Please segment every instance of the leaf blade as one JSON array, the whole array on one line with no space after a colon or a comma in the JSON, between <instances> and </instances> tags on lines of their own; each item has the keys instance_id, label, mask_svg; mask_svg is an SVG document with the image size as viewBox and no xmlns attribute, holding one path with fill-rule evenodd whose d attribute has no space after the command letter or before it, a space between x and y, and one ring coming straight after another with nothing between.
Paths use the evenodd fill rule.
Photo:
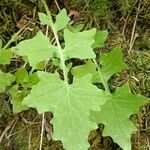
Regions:
<instances>
[{"instance_id":1,"label":"leaf blade","mask_svg":"<svg viewBox=\"0 0 150 150\"><path fill-rule=\"evenodd\" d=\"M39 113L42 113L46 111L51 111L54 113L54 117L52 121L52 122L54 126L54 139L60 139L63 143L65 148L75 150L77 146L80 150L88 148L88 140L87 140L89 132L96 127L96 124L91 122L89 119L89 111L90 109L94 110L98 110L100 109L99 105L104 103L104 101L101 101L99 97L99 93L103 92L91 84L91 80L89 75L81 79L74 79L74 83L71 85L66 86L63 81L60 80L58 75L40 72L38 73L40 80L40 82L35 86L33 88L30 94L25 99L23 103L28 106L32 107L36 107L38 109ZM84 124L83 123L85 124L83 129L80 127ZM40 90L43 89L42 91ZM75 136L76 138L73 137Z\"/></svg>"},{"instance_id":2,"label":"leaf blade","mask_svg":"<svg viewBox=\"0 0 150 150\"><path fill-rule=\"evenodd\" d=\"M104 54L103 53L101 57L100 60L101 58L101 63L102 67L100 69L103 77L106 83L107 83L108 79L114 74L117 73L126 68L126 66L127 66L123 60L123 54L121 49L119 48L113 48L111 52Z\"/></svg>"},{"instance_id":3,"label":"leaf blade","mask_svg":"<svg viewBox=\"0 0 150 150\"><path fill-rule=\"evenodd\" d=\"M9 86L13 81L14 83L15 79L14 75L8 73L4 73L0 71L0 92L4 92L6 87L7 86Z\"/></svg>"},{"instance_id":4,"label":"leaf blade","mask_svg":"<svg viewBox=\"0 0 150 150\"><path fill-rule=\"evenodd\" d=\"M113 138L114 142L118 143L124 150L130 150L131 148L131 135L136 129L132 122L130 121L129 117L133 114L137 114L138 112L139 107L140 107L148 102L146 97L145 97L138 95L134 95L129 91L129 87L126 85L116 90L118 91L116 91L112 96L109 95L105 97L107 99L105 104L102 107L101 105L101 110L98 112L92 112L91 115L94 121L98 123L103 123L105 126L103 134L105 136L110 136Z\"/></svg>"},{"instance_id":5,"label":"leaf blade","mask_svg":"<svg viewBox=\"0 0 150 150\"><path fill-rule=\"evenodd\" d=\"M71 32L70 30L66 29L64 31L65 47L63 53L66 59L73 58L85 59L90 58L95 58L95 53L93 52L92 45L94 42L94 38L96 31L97 30L93 29L81 32Z\"/></svg>"},{"instance_id":6,"label":"leaf blade","mask_svg":"<svg viewBox=\"0 0 150 150\"><path fill-rule=\"evenodd\" d=\"M30 108L24 105L22 105L22 102L25 97L29 94L29 91L24 90L22 91L18 90L18 86L15 86L11 88L10 91L11 96L12 100L11 98L11 103L13 106L13 111L14 113L18 113L24 110L26 110Z\"/></svg>"},{"instance_id":7,"label":"leaf blade","mask_svg":"<svg viewBox=\"0 0 150 150\"><path fill-rule=\"evenodd\" d=\"M36 64L38 64L38 63L46 60L52 57L54 52L58 49L54 46L50 44L49 39L49 38L44 35L41 31L39 31L34 38L27 40L25 40L19 43L16 47L17 50L18 48L17 54L18 54L22 56L28 56L29 61L31 65L32 66L36 68Z\"/></svg>"},{"instance_id":8,"label":"leaf blade","mask_svg":"<svg viewBox=\"0 0 150 150\"><path fill-rule=\"evenodd\" d=\"M43 13L38 12L40 13L38 13L39 19L42 25L50 25L51 27L52 23L52 19L50 15L50 17L47 15Z\"/></svg>"},{"instance_id":9,"label":"leaf blade","mask_svg":"<svg viewBox=\"0 0 150 150\"><path fill-rule=\"evenodd\" d=\"M56 17L56 21L55 21L54 25L57 31L64 29L70 20L68 16L67 17L66 9L62 9Z\"/></svg>"},{"instance_id":10,"label":"leaf blade","mask_svg":"<svg viewBox=\"0 0 150 150\"><path fill-rule=\"evenodd\" d=\"M95 38L95 41L92 46L94 48L100 48L104 47L104 42L106 41L108 34L108 32L106 31L98 31L95 35L94 40Z\"/></svg>"},{"instance_id":11,"label":"leaf blade","mask_svg":"<svg viewBox=\"0 0 150 150\"><path fill-rule=\"evenodd\" d=\"M10 64L11 58L13 55L12 50L11 52L8 48L7 50L0 49L0 64L7 65L5 64Z\"/></svg>"}]
</instances>

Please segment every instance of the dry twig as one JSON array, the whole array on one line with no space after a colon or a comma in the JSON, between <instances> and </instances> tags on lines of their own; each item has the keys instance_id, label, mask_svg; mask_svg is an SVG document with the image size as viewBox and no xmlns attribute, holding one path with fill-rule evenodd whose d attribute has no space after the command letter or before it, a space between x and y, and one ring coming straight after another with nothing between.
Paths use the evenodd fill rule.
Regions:
<instances>
[{"instance_id":1,"label":"dry twig","mask_svg":"<svg viewBox=\"0 0 150 150\"><path fill-rule=\"evenodd\" d=\"M130 55L131 54L131 50L135 41L135 39L136 39L138 35L136 33L135 35L136 24L137 26L137 21L139 13L141 3L140 2L138 7L137 12L133 26L132 31L130 42L128 53Z\"/></svg>"}]
</instances>

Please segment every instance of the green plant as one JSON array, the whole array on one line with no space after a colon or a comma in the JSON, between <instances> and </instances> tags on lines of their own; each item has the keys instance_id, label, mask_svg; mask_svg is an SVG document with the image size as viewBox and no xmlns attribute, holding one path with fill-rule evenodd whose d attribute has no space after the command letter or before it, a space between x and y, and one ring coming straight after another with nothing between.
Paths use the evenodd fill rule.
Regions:
<instances>
[{"instance_id":1,"label":"green plant","mask_svg":"<svg viewBox=\"0 0 150 150\"><path fill-rule=\"evenodd\" d=\"M40 24L50 26L57 44L52 44L49 37L43 34L40 30L34 38L23 41L16 45L17 46L8 52L15 53L23 57L24 61L32 66L32 70L28 73L25 67L25 65L17 70L14 75L7 73L0 73L0 92L5 92L5 87L11 84L10 91L12 98L13 109L16 113L29 108L32 107L36 108L40 114L49 111L53 112L54 117L51 121L54 127L53 138L61 140L65 149L74 150L78 149L83 150L88 149L88 135L92 129L97 128L97 124L102 123L105 125L104 136L111 136L115 142L116 142L125 150L131 149L130 137L132 132L137 130L129 118L132 114L136 114L141 106L147 103L147 98L139 95L132 94L128 85L125 85L116 89L115 93L111 93L107 83L109 78L114 74L126 68L126 64L124 63L121 49L115 48L109 53L100 55L100 63L97 63L96 56L93 49L103 47L107 36L107 32L101 31L96 32L96 29L89 30L80 32L69 26L68 25L69 20L65 9L61 10L54 22L49 11L44 1L43 1L47 14L39 13ZM51 73L46 70L50 59L53 59L59 68L59 72ZM84 65L74 67L67 61L73 58L77 58L85 61ZM12 56L2 59L4 55L0 55L1 64L5 64L9 63ZM105 89L105 90L100 89L93 84L95 83L102 83ZM63 38L64 42L60 43L59 36L59 31L63 31ZM67 75L71 73L73 76L73 80ZM8 51L1 48L1 51ZM59 74L60 70L64 73ZM34 70L42 70L36 72ZM20 90L20 84L22 88Z\"/></svg>"}]
</instances>

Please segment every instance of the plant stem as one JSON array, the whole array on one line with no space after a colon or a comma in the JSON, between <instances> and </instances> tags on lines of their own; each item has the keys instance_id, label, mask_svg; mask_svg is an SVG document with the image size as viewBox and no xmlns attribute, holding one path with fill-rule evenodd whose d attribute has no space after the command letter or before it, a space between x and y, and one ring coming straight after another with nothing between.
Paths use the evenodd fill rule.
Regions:
<instances>
[{"instance_id":1,"label":"plant stem","mask_svg":"<svg viewBox=\"0 0 150 150\"><path fill-rule=\"evenodd\" d=\"M60 44L57 33L56 32L55 28L52 28L56 41L58 47L58 51L60 58L62 68L64 76L64 81L68 84L67 70L65 63L64 57L62 51L63 51Z\"/></svg>"},{"instance_id":2,"label":"plant stem","mask_svg":"<svg viewBox=\"0 0 150 150\"><path fill-rule=\"evenodd\" d=\"M44 131L45 117L45 113L43 113L42 116L42 121L41 132L40 141L40 145L39 150L42 150L43 136Z\"/></svg>"},{"instance_id":3,"label":"plant stem","mask_svg":"<svg viewBox=\"0 0 150 150\"><path fill-rule=\"evenodd\" d=\"M93 59L94 64L95 62L96 68L97 68L101 78L101 80L104 86L106 92L110 93L110 91L107 83L103 77L101 72L100 69L100 68L95 59Z\"/></svg>"},{"instance_id":4,"label":"plant stem","mask_svg":"<svg viewBox=\"0 0 150 150\"><path fill-rule=\"evenodd\" d=\"M55 37L58 49L58 53L60 57L61 65L63 71L64 79L65 84L68 85L68 84L67 69L65 64L65 60L62 52L63 50L61 47L59 40L58 33L57 35L57 30L56 30L53 22L54 21L50 22L51 28L53 32L54 36ZM46 3L45 0L41 0L45 8L47 14L50 19L51 17L51 15Z\"/></svg>"}]
</instances>

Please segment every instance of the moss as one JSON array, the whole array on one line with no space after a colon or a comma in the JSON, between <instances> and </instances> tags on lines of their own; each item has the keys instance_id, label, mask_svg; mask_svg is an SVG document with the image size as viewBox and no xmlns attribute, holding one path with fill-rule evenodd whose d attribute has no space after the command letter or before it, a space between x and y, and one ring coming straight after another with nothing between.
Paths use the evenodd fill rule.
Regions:
<instances>
[{"instance_id":1,"label":"moss","mask_svg":"<svg viewBox=\"0 0 150 150\"><path fill-rule=\"evenodd\" d=\"M26 14L31 15L31 14L33 7L33 3L29 2L31 1L26 2L28 1L18 0L2 0L0 4L0 37L3 41L4 45L11 37L13 33L14 34L17 30L18 32L18 28L16 26L17 22L19 21L22 16ZM28 6L27 4L28 2Z\"/></svg>"}]
</instances>

